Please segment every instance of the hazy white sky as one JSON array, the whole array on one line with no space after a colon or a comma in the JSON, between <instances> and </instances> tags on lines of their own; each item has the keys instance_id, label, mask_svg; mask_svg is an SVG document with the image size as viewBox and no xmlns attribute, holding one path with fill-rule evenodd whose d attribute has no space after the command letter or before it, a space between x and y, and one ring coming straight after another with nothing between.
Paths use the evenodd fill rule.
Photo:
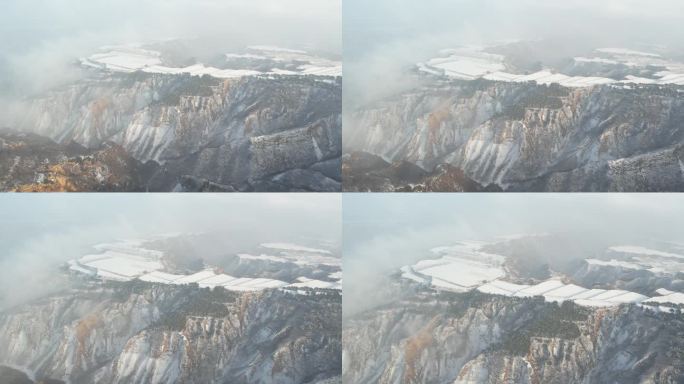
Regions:
<instances>
[{"instance_id":1,"label":"hazy white sky","mask_svg":"<svg viewBox=\"0 0 684 384\"><path fill-rule=\"evenodd\" d=\"M482 238L518 233L563 232L583 232L595 235L623 239L655 238L684 241L684 195L680 194L466 194L434 193L430 194L344 194L343 199L343 217L345 258L367 258L364 247L380 238L393 237L400 239L409 234L420 235L435 245L454 239Z\"/></svg>"},{"instance_id":2,"label":"hazy white sky","mask_svg":"<svg viewBox=\"0 0 684 384\"><path fill-rule=\"evenodd\" d=\"M4 194L0 200L0 246L5 252L0 255L0 260L8 254L8 250L34 242L43 235L55 235L92 232L110 238L136 234L184 231L194 232L209 231L219 231L230 226L253 227L255 236L265 235L277 228L290 228L294 231L316 231L323 237L338 237L341 223L341 196L331 194L266 193L234 194L100 194L84 193L80 194ZM75 237L71 242L79 243Z\"/></svg>"},{"instance_id":3,"label":"hazy white sky","mask_svg":"<svg viewBox=\"0 0 684 384\"><path fill-rule=\"evenodd\" d=\"M340 0L197 0L36 0L4 0L2 4L3 11L0 15L0 25L2 48L11 47L17 50L25 50L31 47L60 39L78 40L90 38L103 40L102 45L111 42L103 41L111 38L133 41L182 37L208 37L219 35L236 40L290 41L301 45L319 43L330 45L332 49L339 49L341 23Z\"/></svg>"},{"instance_id":4,"label":"hazy white sky","mask_svg":"<svg viewBox=\"0 0 684 384\"><path fill-rule=\"evenodd\" d=\"M423 1L401 0L345 0L343 6L345 52L354 56L361 55L391 42L421 40L428 45L448 36L457 42L464 41L476 42L510 38L531 39L557 37L601 39L628 42L648 41L652 42L679 41L684 37L684 29L681 25L684 20L684 2L677 0L654 0L647 2L635 0L465 0L427 0Z\"/></svg>"},{"instance_id":5,"label":"hazy white sky","mask_svg":"<svg viewBox=\"0 0 684 384\"><path fill-rule=\"evenodd\" d=\"M636 0L392 0L344 0L343 5L344 76L344 104L347 111L401 91L416 88L414 80L407 76L407 69L434 56L438 50L464 44L484 44L503 41L548 39L554 41L554 46L587 49L616 46L641 49L645 46L666 46L684 58L684 0L652 0L647 2ZM348 121L346 133L356 128Z\"/></svg>"},{"instance_id":6,"label":"hazy white sky","mask_svg":"<svg viewBox=\"0 0 684 384\"><path fill-rule=\"evenodd\" d=\"M86 0L3 0L0 4L0 98L4 93L10 99L38 93L49 88L73 81L78 77L72 65L79 58L90 54L103 45L151 42L168 39L193 39L187 57L198 57L204 54L219 55L229 49L242 48L246 45L260 44L319 50L337 54L341 53L341 0Z\"/></svg>"}]
</instances>

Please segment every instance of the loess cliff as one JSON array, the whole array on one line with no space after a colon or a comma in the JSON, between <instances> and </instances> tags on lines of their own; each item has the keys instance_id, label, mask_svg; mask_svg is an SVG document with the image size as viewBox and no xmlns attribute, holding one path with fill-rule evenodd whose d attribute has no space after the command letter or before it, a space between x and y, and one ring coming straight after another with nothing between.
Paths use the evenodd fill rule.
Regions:
<instances>
[{"instance_id":1,"label":"loess cliff","mask_svg":"<svg viewBox=\"0 0 684 384\"><path fill-rule=\"evenodd\" d=\"M311 383L338 380L341 373L341 296L333 291L307 295L275 290L236 293L220 289L209 290L191 286L176 287L133 281L134 282L84 285L0 312L0 365L19 367L39 380L45 378L73 383Z\"/></svg>"},{"instance_id":2,"label":"loess cliff","mask_svg":"<svg viewBox=\"0 0 684 384\"><path fill-rule=\"evenodd\" d=\"M652 312L635 306L589 309L567 303L560 305L535 299L515 299L472 293L464 294L420 294L346 319L343 331L343 361L345 382L410 383L491 383L676 383L684 380L683 350L684 346L684 320L681 315Z\"/></svg>"},{"instance_id":3,"label":"loess cliff","mask_svg":"<svg viewBox=\"0 0 684 384\"><path fill-rule=\"evenodd\" d=\"M53 90L27 101L26 111L12 129L33 133L62 145L76 144L96 152L106 145L117 145L127 155L146 169L145 176L136 187L143 190L157 191L188 190L263 191L336 191L340 189L341 123L341 79L333 77L301 76L249 76L232 79L218 79L210 76L168 75L135 72L92 74L76 83Z\"/></svg>"},{"instance_id":4,"label":"loess cliff","mask_svg":"<svg viewBox=\"0 0 684 384\"><path fill-rule=\"evenodd\" d=\"M433 178L444 173L443 168L448 166L462 171L465 182L457 183L450 190L502 189L508 191L684 191L684 95L680 86L635 85L631 87L599 86L583 88L566 88L556 84L545 85L532 82L522 84L476 80L472 81L430 81L424 87L350 111L349 128L345 128L345 181L345 190L395 190L416 185L429 190L442 190L443 186L434 187L421 179L388 177L387 164L365 169L354 162L352 157L375 155L394 167L405 161L420 168ZM368 185L368 178L384 180Z\"/></svg>"}]
</instances>

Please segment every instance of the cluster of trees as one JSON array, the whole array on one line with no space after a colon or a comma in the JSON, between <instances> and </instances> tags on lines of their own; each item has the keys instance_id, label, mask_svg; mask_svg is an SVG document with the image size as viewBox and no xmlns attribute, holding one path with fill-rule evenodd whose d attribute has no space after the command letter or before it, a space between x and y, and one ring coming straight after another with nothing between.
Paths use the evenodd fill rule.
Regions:
<instances>
[{"instance_id":1,"label":"cluster of trees","mask_svg":"<svg viewBox=\"0 0 684 384\"><path fill-rule=\"evenodd\" d=\"M589 310L578 305L571 301L566 301L559 305L556 303L545 303L534 312L534 319L525 323L522 327L511 332L500 344L493 347L493 349L500 349L518 355L524 355L528 353L532 339L535 337L543 337L567 339L573 339L578 338L581 334L580 330L576 322L586 321L589 314Z\"/></svg>"},{"instance_id":2,"label":"cluster of trees","mask_svg":"<svg viewBox=\"0 0 684 384\"><path fill-rule=\"evenodd\" d=\"M463 316L469 308L476 308L492 300L492 296L480 292L476 290L472 290L464 293L453 293L441 291L437 295L438 300L447 303L447 310L446 312L449 316L459 318Z\"/></svg>"},{"instance_id":3,"label":"cluster of trees","mask_svg":"<svg viewBox=\"0 0 684 384\"><path fill-rule=\"evenodd\" d=\"M528 91L511 104L505 106L501 114L496 117L503 117L510 120L520 120L524 118L526 109L536 108L559 109L563 107L563 102L561 98L567 95L568 91L567 89L557 84L552 84L548 85L537 85L529 87Z\"/></svg>"},{"instance_id":4,"label":"cluster of trees","mask_svg":"<svg viewBox=\"0 0 684 384\"><path fill-rule=\"evenodd\" d=\"M207 288L200 288L196 283L174 288L181 289L179 296L181 300L163 314L158 321L150 326L154 328L162 328L177 331L184 329L188 316L209 317L227 317L230 313L230 305L237 300L238 294L227 290L223 287Z\"/></svg>"},{"instance_id":5,"label":"cluster of trees","mask_svg":"<svg viewBox=\"0 0 684 384\"><path fill-rule=\"evenodd\" d=\"M106 288L113 289L112 300L119 302L126 302L132 294L141 294L153 287L154 287L155 283L146 282L135 278L134 280L123 282L109 280L105 280L103 284Z\"/></svg>"},{"instance_id":6,"label":"cluster of trees","mask_svg":"<svg viewBox=\"0 0 684 384\"><path fill-rule=\"evenodd\" d=\"M341 298L341 293L339 290L333 289L316 288L302 287L295 288L293 287L285 287L284 290L296 292L300 295L309 296L314 296L317 298L326 299L328 298L337 299Z\"/></svg>"},{"instance_id":7,"label":"cluster of trees","mask_svg":"<svg viewBox=\"0 0 684 384\"><path fill-rule=\"evenodd\" d=\"M168 85L165 89L160 90L160 97L157 103L164 105L178 105L182 96L210 96L214 94L214 88L220 84L220 80L209 75L195 76L188 74L177 76Z\"/></svg>"}]
</instances>

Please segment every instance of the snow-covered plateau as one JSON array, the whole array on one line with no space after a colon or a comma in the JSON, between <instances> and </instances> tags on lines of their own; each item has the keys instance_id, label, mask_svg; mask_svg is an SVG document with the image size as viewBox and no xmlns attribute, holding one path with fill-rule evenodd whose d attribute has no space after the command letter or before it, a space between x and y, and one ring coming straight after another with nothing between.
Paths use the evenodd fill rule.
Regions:
<instances>
[{"instance_id":1,"label":"snow-covered plateau","mask_svg":"<svg viewBox=\"0 0 684 384\"><path fill-rule=\"evenodd\" d=\"M654 291L659 295L651 297L621 289L603 289L584 287L568 282L569 278L562 276L555 276L535 284L519 284L508 281L505 265L506 257L485 252L481 248L488 243L473 241L465 241L452 246L434 248L430 251L436 258L425 259L411 265L400 268L402 277L436 289L457 292L479 291L483 293L513 297L529 297L542 296L546 301L561 303L565 301L571 301L581 306L590 307L609 307L629 303L633 303L651 307L652 303L684 304L684 294L661 289ZM638 264L633 262L614 260L607 261L590 258L584 261L590 265L606 266L642 270L656 273L668 270L672 273L684 270L681 263L675 266L681 269L663 268L660 260L649 259L651 264L646 260ZM656 256L667 259L684 259L684 256L637 246L615 246L609 248L608 252L622 252Z\"/></svg>"},{"instance_id":2,"label":"snow-covered plateau","mask_svg":"<svg viewBox=\"0 0 684 384\"><path fill-rule=\"evenodd\" d=\"M255 47L226 56L221 52L197 59L183 47L151 46L106 46L102 52L80 60L77 80L41 92L19 102L28 109L0 129L0 169L4 171L0 181L0 189L15 191L160 191L166 192L239 191L337 191L341 190L342 83L340 62L310 54Z\"/></svg>"},{"instance_id":3,"label":"snow-covered plateau","mask_svg":"<svg viewBox=\"0 0 684 384\"><path fill-rule=\"evenodd\" d=\"M526 42L515 45L447 49L404 74L415 81L378 99L360 103L346 112L343 164L344 191L407 192L675 192L684 191L684 130L681 122L684 109L684 63L677 61L677 52L648 55L621 50L569 50L554 54L548 53L550 47L540 42Z\"/></svg>"},{"instance_id":4,"label":"snow-covered plateau","mask_svg":"<svg viewBox=\"0 0 684 384\"><path fill-rule=\"evenodd\" d=\"M476 46L466 46L458 48L441 50L440 56L418 64L418 69L425 73L465 80L486 79L486 80L521 83L534 81L540 84L559 84L566 87L588 87L596 85L611 84L617 85L636 84L684 85L684 63L675 62L661 58L660 55L619 48L600 48L595 50L597 57L584 57L578 56L573 59L578 63L594 63L640 67L656 66L666 68L656 73L654 78L647 78L628 75L621 79L616 79L598 76L577 76L567 75L550 68L545 68L536 72L524 74L507 71L506 59L505 55L488 53L484 50L488 47Z\"/></svg>"},{"instance_id":5,"label":"snow-covered plateau","mask_svg":"<svg viewBox=\"0 0 684 384\"><path fill-rule=\"evenodd\" d=\"M181 67L165 65L162 56L161 52L132 45L102 47L101 52L79 59L82 66L117 72L131 73L137 71L162 74L189 74L195 76L207 75L223 79L260 75L301 75L330 76L337 77L342 75L342 63L312 55L304 51L270 46L250 46L245 49L245 53L225 53L226 68L218 68L199 63ZM239 68L230 68L231 61L240 59L247 60L268 60L276 63L295 63L291 69L281 69L277 65L272 68L264 70L259 70Z\"/></svg>"},{"instance_id":6,"label":"snow-covered plateau","mask_svg":"<svg viewBox=\"0 0 684 384\"><path fill-rule=\"evenodd\" d=\"M245 272L227 274L218 266L209 268L203 257L218 263L222 261L202 253L201 258L177 245L206 239L177 234L136 240L125 240L95 245L93 253L68 261L64 274L48 277L64 283L59 289L0 310L0 383L4 374L29 377L24 383L86 384L93 383L122 384L169 384L173 383L206 384L238 383L253 384L340 384L341 366L341 268L324 265L278 265L240 261L237 267L233 264L237 257L226 256L225 267ZM310 253L314 250L330 258L332 252L294 243L281 242L263 250L272 251ZM287 268L287 282L273 278L268 272ZM292 274L302 272L302 277L292 278ZM308 277L310 273L327 281Z\"/></svg>"},{"instance_id":7,"label":"snow-covered plateau","mask_svg":"<svg viewBox=\"0 0 684 384\"><path fill-rule=\"evenodd\" d=\"M204 288L222 287L232 291L254 291L277 288L320 288L341 290L341 273L330 276L338 281L323 281L300 276L294 284L270 278L236 277L221 272L219 268L207 268L191 274L177 274L165 272L163 252L144 248L138 241L124 241L116 243L99 244L94 247L101 253L88 255L68 261L69 269L76 273L96 277L103 280L126 281L137 279L142 281L172 285L185 285L195 283ZM242 254L237 255L242 259L264 260L309 265L327 265L340 266L340 259L329 256L330 250L315 249L295 244L285 243L265 243L263 247L282 251L283 256L271 256L267 255L253 256Z\"/></svg>"},{"instance_id":8,"label":"snow-covered plateau","mask_svg":"<svg viewBox=\"0 0 684 384\"><path fill-rule=\"evenodd\" d=\"M380 292L371 308L359 308L345 319L343 327L343 374L345 382L390 384L403 383L503 384L578 383L614 383L651 384L678 383L684 379L682 356L684 349L683 276L674 271L656 272L649 270L650 266L633 263L630 258L647 256L678 261L676 244L649 239L637 240L642 244L610 246L615 240L593 242L585 237L552 234L548 235L502 237L486 241L459 241L453 245L434 248L418 262L404 267L373 289ZM596 262L588 263L588 255Z\"/></svg>"}]
</instances>

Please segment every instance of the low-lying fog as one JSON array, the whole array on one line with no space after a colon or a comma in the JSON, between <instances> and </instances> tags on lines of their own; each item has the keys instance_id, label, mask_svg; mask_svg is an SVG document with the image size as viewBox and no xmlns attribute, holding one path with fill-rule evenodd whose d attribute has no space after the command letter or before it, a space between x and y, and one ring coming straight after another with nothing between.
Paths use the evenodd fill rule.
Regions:
<instances>
[{"instance_id":1,"label":"low-lying fog","mask_svg":"<svg viewBox=\"0 0 684 384\"><path fill-rule=\"evenodd\" d=\"M351 135L355 127L348 115L356 109L401 92L418 88L422 81L408 71L418 63L434 57L439 50L462 45L484 45L517 41L536 41L543 47L536 54L547 63L560 57L567 58L584 51L604 47L619 47L642 49L657 47L681 56L684 45L684 2L676 0L657 0L647 3L636 0L616 0L598 1L584 0L562 1L534 0L429 0L423 1L401 0L345 0L343 6L344 75L345 135Z\"/></svg>"},{"instance_id":2,"label":"low-lying fog","mask_svg":"<svg viewBox=\"0 0 684 384\"><path fill-rule=\"evenodd\" d=\"M609 246L623 244L648 245L655 241L676 241L684 244L684 196L677 194L410 194L347 194L343 197L344 311L346 316L392 299L382 295L382 286L388 282L384 279L402 266L412 264L421 259L433 257L428 250L438 246L450 245L460 240L494 240L500 236L527 234L551 234L553 241L539 241L529 248L547 255L546 260L561 269L566 262L592 257Z\"/></svg>"},{"instance_id":3,"label":"low-lying fog","mask_svg":"<svg viewBox=\"0 0 684 384\"><path fill-rule=\"evenodd\" d=\"M76 64L77 59L92 54L101 46L139 43L144 44L176 39L185 41L184 52L187 58L219 54L250 45L267 45L318 50L337 54L341 53L341 0L289 0L285 2L278 0L122 0L118 1L98 0L9 0L3 1L0 16L0 126L12 124L11 114L22 108L17 102L21 99L79 79L82 75Z\"/></svg>"},{"instance_id":4,"label":"low-lying fog","mask_svg":"<svg viewBox=\"0 0 684 384\"><path fill-rule=\"evenodd\" d=\"M157 194L6 194L0 202L0 308L34 298L62 288L63 281L59 277L59 266L66 261L94 252L92 245L126 239L144 239L150 236L169 233L190 234L203 234L203 241L182 242L183 252L194 258L200 258L207 263L219 265L221 257L252 249L258 244L268 242L290 242L323 241L332 244L332 250L338 255L341 238L341 199L339 195L285 194L187 194L179 195Z\"/></svg>"}]
</instances>

